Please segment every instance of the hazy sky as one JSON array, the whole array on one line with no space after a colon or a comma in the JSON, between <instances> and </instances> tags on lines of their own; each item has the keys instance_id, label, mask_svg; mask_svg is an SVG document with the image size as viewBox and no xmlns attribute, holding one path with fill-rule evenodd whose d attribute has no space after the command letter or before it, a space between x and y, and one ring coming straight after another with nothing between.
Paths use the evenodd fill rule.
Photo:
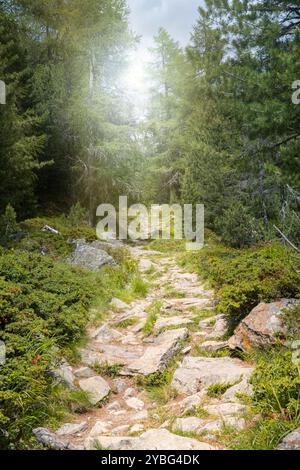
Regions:
<instances>
[{"instance_id":1,"label":"hazy sky","mask_svg":"<svg viewBox=\"0 0 300 470\"><path fill-rule=\"evenodd\" d=\"M141 46L144 49L151 46L153 37L161 26L168 30L173 38L178 41L185 47L189 39L192 28L195 23L198 16L197 9L203 2L202 0L127 0L131 11L130 19L131 21L132 29L143 36Z\"/></svg>"},{"instance_id":2,"label":"hazy sky","mask_svg":"<svg viewBox=\"0 0 300 470\"><path fill-rule=\"evenodd\" d=\"M203 4L203 0L127 0L131 11L130 18L131 28L137 35L142 36L141 41L137 49L131 56L128 68L122 78L124 86L136 111L136 115L140 117L144 117L147 105L149 85L145 71L147 62L152 58L147 49L153 46L153 36L157 34L159 28L164 27L171 34L172 38L179 42L181 46L186 46L190 38L190 35L198 17L198 7Z\"/></svg>"}]
</instances>

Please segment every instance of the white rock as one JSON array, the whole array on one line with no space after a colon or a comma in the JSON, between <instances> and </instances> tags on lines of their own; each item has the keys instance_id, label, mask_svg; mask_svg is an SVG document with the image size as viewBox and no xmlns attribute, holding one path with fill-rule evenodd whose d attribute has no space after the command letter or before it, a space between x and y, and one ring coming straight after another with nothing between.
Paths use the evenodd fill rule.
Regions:
<instances>
[{"instance_id":1,"label":"white rock","mask_svg":"<svg viewBox=\"0 0 300 470\"><path fill-rule=\"evenodd\" d=\"M62 436L73 435L86 430L88 426L87 422L85 420L84 422L78 423L67 423L60 427L56 432L56 433L58 436Z\"/></svg>"},{"instance_id":2,"label":"white rock","mask_svg":"<svg viewBox=\"0 0 300 470\"><path fill-rule=\"evenodd\" d=\"M228 342L226 341L206 341L200 345L201 349L205 350L203 351L213 352L225 349L228 347Z\"/></svg>"},{"instance_id":3,"label":"white rock","mask_svg":"<svg viewBox=\"0 0 300 470\"><path fill-rule=\"evenodd\" d=\"M129 306L128 304L124 302L119 299L115 298L113 298L110 303L110 306L118 310L124 310L128 308L129 308Z\"/></svg>"},{"instance_id":4,"label":"white rock","mask_svg":"<svg viewBox=\"0 0 300 470\"><path fill-rule=\"evenodd\" d=\"M130 434L132 434L139 433L144 431L144 425L140 424L137 424L133 425L130 429Z\"/></svg>"},{"instance_id":5,"label":"white rock","mask_svg":"<svg viewBox=\"0 0 300 470\"><path fill-rule=\"evenodd\" d=\"M124 371L125 374L134 374L149 375L158 372L162 372L170 360L179 349L180 347L180 342L188 337L189 331L185 328L166 331L158 336L152 345L148 347L142 357L130 363Z\"/></svg>"},{"instance_id":6,"label":"white rock","mask_svg":"<svg viewBox=\"0 0 300 470\"><path fill-rule=\"evenodd\" d=\"M222 417L229 416L235 416L244 413L247 409L245 405L240 404L236 403L221 403L217 404L205 405L203 408L210 414Z\"/></svg>"},{"instance_id":7,"label":"white rock","mask_svg":"<svg viewBox=\"0 0 300 470\"><path fill-rule=\"evenodd\" d=\"M61 383L67 387L71 389L75 388L74 380L75 382L75 377L73 373L72 368L68 363L67 361L63 360L62 360L60 365L56 368L51 370L51 373L55 380L59 383Z\"/></svg>"},{"instance_id":8,"label":"white rock","mask_svg":"<svg viewBox=\"0 0 300 470\"><path fill-rule=\"evenodd\" d=\"M192 347L190 346L188 346L182 350L182 354L186 355L187 354L192 350Z\"/></svg>"},{"instance_id":9,"label":"white rock","mask_svg":"<svg viewBox=\"0 0 300 470\"><path fill-rule=\"evenodd\" d=\"M187 397L178 403L182 412L192 411L196 409L197 407L202 405L203 401L207 394L206 389L202 390L202 391Z\"/></svg>"},{"instance_id":10,"label":"white rock","mask_svg":"<svg viewBox=\"0 0 300 470\"><path fill-rule=\"evenodd\" d=\"M196 417L188 417L184 418L177 418L174 423L173 428L174 431L178 430L183 432L200 433L204 425L206 424L204 420Z\"/></svg>"},{"instance_id":11,"label":"white rock","mask_svg":"<svg viewBox=\"0 0 300 470\"><path fill-rule=\"evenodd\" d=\"M103 325L95 330L92 335L93 339L98 342L104 343L109 343L113 341L117 341L120 340L123 336L121 333L108 327L107 325Z\"/></svg>"},{"instance_id":12,"label":"white rock","mask_svg":"<svg viewBox=\"0 0 300 470\"><path fill-rule=\"evenodd\" d=\"M117 401L115 401L111 403L106 406L106 409L109 411L117 411L121 410L121 406L119 402Z\"/></svg>"},{"instance_id":13,"label":"white rock","mask_svg":"<svg viewBox=\"0 0 300 470\"><path fill-rule=\"evenodd\" d=\"M235 401L239 401L239 399L237 395L240 394L251 396L253 395L253 388L251 384L249 383L247 378L245 378L239 383L229 388L222 396L222 400L225 401L229 401L233 402Z\"/></svg>"},{"instance_id":14,"label":"white rock","mask_svg":"<svg viewBox=\"0 0 300 470\"><path fill-rule=\"evenodd\" d=\"M136 392L134 388L130 387L126 389L124 395L124 399L126 399L134 396Z\"/></svg>"},{"instance_id":15,"label":"white rock","mask_svg":"<svg viewBox=\"0 0 300 470\"><path fill-rule=\"evenodd\" d=\"M162 317L158 318L154 326L154 331L158 331L162 329L163 328L193 323L190 317L176 316L171 317L165 316L167 317Z\"/></svg>"},{"instance_id":16,"label":"white rock","mask_svg":"<svg viewBox=\"0 0 300 470\"><path fill-rule=\"evenodd\" d=\"M228 329L228 319L226 315L218 315L216 321L215 326L214 326L212 331L207 336L207 338L220 338L224 336L227 333Z\"/></svg>"},{"instance_id":17,"label":"white rock","mask_svg":"<svg viewBox=\"0 0 300 470\"><path fill-rule=\"evenodd\" d=\"M143 401L135 397L130 397L132 398L129 398L125 401L127 406L130 408L134 409L136 411L142 411L144 407L145 406Z\"/></svg>"},{"instance_id":18,"label":"white rock","mask_svg":"<svg viewBox=\"0 0 300 470\"><path fill-rule=\"evenodd\" d=\"M111 432L112 435L123 435L127 433L129 431L130 425L122 425L113 429Z\"/></svg>"},{"instance_id":19,"label":"white rock","mask_svg":"<svg viewBox=\"0 0 300 470\"><path fill-rule=\"evenodd\" d=\"M76 378L89 378L95 375L95 371L88 367L82 367L74 371L74 376L75 374Z\"/></svg>"},{"instance_id":20,"label":"white rock","mask_svg":"<svg viewBox=\"0 0 300 470\"><path fill-rule=\"evenodd\" d=\"M148 419L149 414L147 410L144 410L137 413L130 418L132 422L133 421L143 421Z\"/></svg>"},{"instance_id":21,"label":"white rock","mask_svg":"<svg viewBox=\"0 0 300 470\"><path fill-rule=\"evenodd\" d=\"M214 448L207 443L199 442L198 440L179 436L172 433L164 429L150 429L141 435L133 444L133 450L213 450Z\"/></svg>"},{"instance_id":22,"label":"white rock","mask_svg":"<svg viewBox=\"0 0 300 470\"><path fill-rule=\"evenodd\" d=\"M117 378L113 380L113 382L114 386L117 392L118 393L122 393L126 390L127 386L125 379Z\"/></svg>"},{"instance_id":23,"label":"white rock","mask_svg":"<svg viewBox=\"0 0 300 470\"><path fill-rule=\"evenodd\" d=\"M96 376L89 378L80 380L79 385L82 390L88 393L89 400L92 405L95 405L101 402L110 392L110 387L108 383L101 377Z\"/></svg>"},{"instance_id":24,"label":"white rock","mask_svg":"<svg viewBox=\"0 0 300 470\"><path fill-rule=\"evenodd\" d=\"M246 365L241 361L237 359L233 359L226 357L219 358L199 357L185 357L180 367L175 371L172 382L172 386L180 393L184 393L189 395L194 394L211 385L216 384L229 384L239 381L243 376L247 377L252 372L253 368Z\"/></svg>"},{"instance_id":25,"label":"white rock","mask_svg":"<svg viewBox=\"0 0 300 470\"><path fill-rule=\"evenodd\" d=\"M89 436L92 437L102 434L104 434L108 433L112 424L113 423L109 421L103 422L105 421L98 420L93 427L90 432Z\"/></svg>"},{"instance_id":26,"label":"white rock","mask_svg":"<svg viewBox=\"0 0 300 470\"><path fill-rule=\"evenodd\" d=\"M133 437L106 436L93 436L95 437L90 437L85 441L84 446L86 450L96 450L99 446L103 449L110 450L132 450L134 447L134 443L137 438Z\"/></svg>"}]
</instances>

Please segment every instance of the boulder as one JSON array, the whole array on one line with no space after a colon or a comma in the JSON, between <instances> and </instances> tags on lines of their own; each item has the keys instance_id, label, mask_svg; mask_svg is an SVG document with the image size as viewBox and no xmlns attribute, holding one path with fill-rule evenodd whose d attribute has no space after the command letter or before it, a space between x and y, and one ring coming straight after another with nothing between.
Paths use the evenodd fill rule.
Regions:
<instances>
[{"instance_id":1,"label":"boulder","mask_svg":"<svg viewBox=\"0 0 300 470\"><path fill-rule=\"evenodd\" d=\"M176 352L179 350L181 341L187 338L189 333L185 327L181 329L169 330L161 334L156 338L151 346L147 348L142 357L132 362L124 369L123 373L129 375L141 374L146 376L158 372L162 372Z\"/></svg>"},{"instance_id":2,"label":"boulder","mask_svg":"<svg viewBox=\"0 0 300 470\"><path fill-rule=\"evenodd\" d=\"M211 385L218 384L229 384L237 382L241 380L241 378L246 377L252 372L253 368L249 366L237 359L233 359L226 357L217 358L203 357L185 357L181 365L175 372L172 381L172 386L180 393L191 395L196 393L206 388Z\"/></svg>"},{"instance_id":3,"label":"boulder","mask_svg":"<svg viewBox=\"0 0 300 470\"><path fill-rule=\"evenodd\" d=\"M75 383L74 385L75 377L71 367L66 360L63 359L60 364L56 367L50 370L50 375L55 379L56 383L60 383L71 389L75 389Z\"/></svg>"},{"instance_id":4,"label":"boulder","mask_svg":"<svg viewBox=\"0 0 300 470\"><path fill-rule=\"evenodd\" d=\"M59 438L56 434L45 428L37 428L33 429L33 433L35 436L38 442L39 442L45 446L50 449L57 450L73 450L76 448L72 445L68 443L70 442L65 442Z\"/></svg>"},{"instance_id":5,"label":"boulder","mask_svg":"<svg viewBox=\"0 0 300 470\"><path fill-rule=\"evenodd\" d=\"M80 380L79 385L82 390L88 393L88 399L92 405L96 405L102 401L110 392L110 387L108 383L102 378L98 376Z\"/></svg>"},{"instance_id":6,"label":"boulder","mask_svg":"<svg viewBox=\"0 0 300 470\"><path fill-rule=\"evenodd\" d=\"M217 404L205 405L203 408L211 415L213 415L218 416L222 418L228 416L236 416L246 411L246 406L241 404L235 403L219 403Z\"/></svg>"},{"instance_id":7,"label":"boulder","mask_svg":"<svg viewBox=\"0 0 300 470\"><path fill-rule=\"evenodd\" d=\"M299 428L294 431L288 434L282 441L277 448L277 450L300 450L300 428Z\"/></svg>"},{"instance_id":8,"label":"boulder","mask_svg":"<svg viewBox=\"0 0 300 470\"><path fill-rule=\"evenodd\" d=\"M144 405L145 406L143 401L135 397L130 397L132 398L129 398L125 401L127 406L132 409L136 411L141 411L144 409Z\"/></svg>"},{"instance_id":9,"label":"boulder","mask_svg":"<svg viewBox=\"0 0 300 470\"><path fill-rule=\"evenodd\" d=\"M233 336L229 339L229 346L233 349L237 348L246 351L255 348L265 347L267 345L274 345L279 336L284 337L288 334L287 327L284 323L283 316L283 311L286 309L290 309L300 304L300 302L294 299L281 299L275 302L269 303L263 302L256 306L250 313L240 324L235 331Z\"/></svg>"},{"instance_id":10,"label":"boulder","mask_svg":"<svg viewBox=\"0 0 300 470\"><path fill-rule=\"evenodd\" d=\"M72 264L80 266L90 271L97 271L103 267L109 265L111 266L116 264L113 258L105 251L94 247L82 240L77 240L75 250L67 260Z\"/></svg>"}]
</instances>

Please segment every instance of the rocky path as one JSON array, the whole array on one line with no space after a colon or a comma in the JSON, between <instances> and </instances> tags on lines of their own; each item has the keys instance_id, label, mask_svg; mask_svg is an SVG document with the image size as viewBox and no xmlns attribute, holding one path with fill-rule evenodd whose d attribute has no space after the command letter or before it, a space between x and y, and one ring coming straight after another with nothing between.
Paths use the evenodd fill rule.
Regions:
<instances>
[{"instance_id":1,"label":"rocky path","mask_svg":"<svg viewBox=\"0 0 300 470\"><path fill-rule=\"evenodd\" d=\"M226 330L226 321L222 315L214 316L213 308L214 304L213 293L200 282L196 274L184 272L176 263L174 258L165 256L158 252L148 251L136 247L131 249L132 253L139 261L139 268L145 280L150 281L152 288L147 297L128 305L117 299L113 299L109 319L105 324L89 330L89 342L80 352L82 365L75 369L64 363L59 372L68 386L81 389L87 392L93 408L85 414L74 414L73 419L54 432L43 428L35 429L34 433L40 442L53 448L64 449L103 449L198 450L223 449L218 437L224 425L242 429L246 426L244 415L247 407L239 400L239 394L251 394L251 387L247 379L252 371L251 366L229 356L227 341L223 340Z\"/></svg>"}]
</instances>

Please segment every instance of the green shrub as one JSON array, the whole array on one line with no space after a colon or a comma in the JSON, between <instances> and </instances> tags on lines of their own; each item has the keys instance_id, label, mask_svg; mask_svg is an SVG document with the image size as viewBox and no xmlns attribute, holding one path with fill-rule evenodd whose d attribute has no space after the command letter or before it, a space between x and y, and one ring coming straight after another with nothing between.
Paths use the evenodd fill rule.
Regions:
<instances>
[{"instance_id":1,"label":"green shrub","mask_svg":"<svg viewBox=\"0 0 300 470\"><path fill-rule=\"evenodd\" d=\"M217 312L228 314L232 329L261 301L268 302L283 297L297 297L300 293L300 257L291 253L290 249L278 244L268 244L241 250L232 249L214 242L196 254L184 254L181 258L182 264L197 270L204 278L208 280L217 293L217 297L220 301L217 307Z\"/></svg>"},{"instance_id":2,"label":"green shrub","mask_svg":"<svg viewBox=\"0 0 300 470\"><path fill-rule=\"evenodd\" d=\"M224 213L224 214L217 223L218 233L222 235L222 240L230 246L238 248L249 246L258 241L259 235L256 228L257 222L251 215L246 207L240 202L236 200L232 204Z\"/></svg>"},{"instance_id":3,"label":"green shrub","mask_svg":"<svg viewBox=\"0 0 300 470\"><path fill-rule=\"evenodd\" d=\"M68 407L80 399L62 387L53 386L53 382L49 373L50 365L65 354L72 345L80 342L84 336L85 328L90 318L90 306L107 305L116 292L128 285L136 273L136 268L129 255L123 251L117 254L121 264L117 267L108 267L96 273L91 273L60 261L65 254L65 248L68 244L65 237L42 233L40 237L52 247L51 256L42 256L37 249L25 251L24 238L19 245L20 249L0 250L0 339L4 341L6 346L6 363L1 367L0 382L0 448L28 448L32 443L32 427L55 424L60 420ZM30 222L30 225L38 227L35 237L40 236L41 220ZM31 233L25 240L30 240Z\"/></svg>"}]
</instances>

